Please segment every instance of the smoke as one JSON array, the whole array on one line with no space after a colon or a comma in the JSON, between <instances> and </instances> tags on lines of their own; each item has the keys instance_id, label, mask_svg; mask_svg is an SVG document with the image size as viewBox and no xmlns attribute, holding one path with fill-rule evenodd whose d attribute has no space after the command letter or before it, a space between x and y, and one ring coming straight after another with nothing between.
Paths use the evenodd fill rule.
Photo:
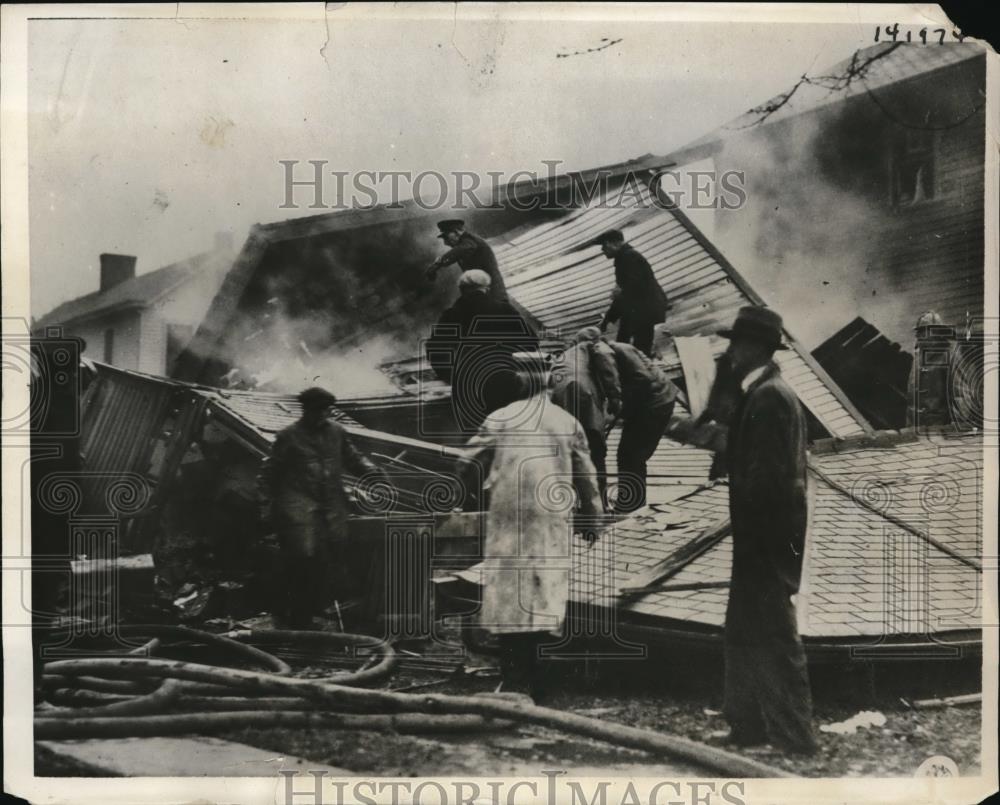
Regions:
<instances>
[{"instance_id":1,"label":"smoke","mask_svg":"<svg viewBox=\"0 0 1000 805\"><path fill-rule=\"evenodd\" d=\"M715 243L769 305L781 313L790 332L810 350L860 315L907 348L911 335L910 311L895 293L899 288L892 276L879 266L880 243L895 222L886 199L888 183L887 151L878 136L839 103L820 114L798 116L777 124L760 126L731 136L716 159L717 170L738 169L746 173L747 202L742 209L718 211Z\"/></svg>"},{"instance_id":2,"label":"smoke","mask_svg":"<svg viewBox=\"0 0 1000 805\"><path fill-rule=\"evenodd\" d=\"M378 367L384 363L416 357L435 322L457 293L451 273L443 270L434 282L426 278L425 269L445 249L426 220L369 226L332 233L315 232L271 247L266 253L230 328L224 350L231 371L226 382L270 390L297 391L305 386L322 385L338 396L356 396L391 391L396 387Z\"/></svg>"}]
</instances>

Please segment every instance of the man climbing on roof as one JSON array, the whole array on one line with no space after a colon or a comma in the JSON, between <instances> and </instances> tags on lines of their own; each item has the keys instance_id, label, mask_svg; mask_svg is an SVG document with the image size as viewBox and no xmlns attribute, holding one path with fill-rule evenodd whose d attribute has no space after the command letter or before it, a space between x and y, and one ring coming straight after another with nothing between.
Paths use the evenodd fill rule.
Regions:
<instances>
[{"instance_id":1,"label":"man climbing on roof","mask_svg":"<svg viewBox=\"0 0 1000 805\"><path fill-rule=\"evenodd\" d=\"M741 385L742 396L729 422L727 451L733 560L725 627L725 716L731 727L730 741L741 746L768 743L789 752L812 755L817 748L811 722L811 697L804 650L798 632L796 613L791 598L799 588L807 520L806 475L806 422L801 406L772 359L776 350L783 349L781 317L765 307L743 307L732 328L719 334L731 340L726 354L729 369Z\"/></svg>"},{"instance_id":2,"label":"man climbing on roof","mask_svg":"<svg viewBox=\"0 0 1000 805\"><path fill-rule=\"evenodd\" d=\"M574 344L564 351L552 369L551 384L551 401L577 418L583 428L587 441L591 458L596 470L596 478L604 510L608 510L607 495L607 470L606 466L607 446L607 418L605 410L607 401L603 388L591 368L592 341L600 335L592 333L597 328L589 328L578 334Z\"/></svg>"},{"instance_id":3,"label":"man climbing on roof","mask_svg":"<svg viewBox=\"0 0 1000 805\"><path fill-rule=\"evenodd\" d=\"M433 281L441 268L458 263L463 272L474 270L484 271L490 278L489 295L495 301L507 302L508 298L503 278L499 270L497 261L492 249L485 239L473 233L466 231L464 220L450 219L438 223L439 233L437 237L443 240L451 248L433 262L427 270L427 277Z\"/></svg>"},{"instance_id":4,"label":"man climbing on roof","mask_svg":"<svg viewBox=\"0 0 1000 805\"><path fill-rule=\"evenodd\" d=\"M633 247L625 241L623 233L616 229L610 229L590 242L600 246L605 256L614 259L616 287L614 299L599 325L602 333L610 323L618 322L617 341L631 344L648 356L653 357L654 325L664 322L669 305L667 297L647 260Z\"/></svg>"},{"instance_id":5,"label":"man climbing on roof","mask_svg":"<svg viewBox=\"0 0 1000 805\"><path fill-rule=\"evenodd\" d=\"M305 627L335 599L345 600L351 590L350 575L347 571L346 530L350 504L344 482L344 472L352 473L363 487L375 481L387 482L385 474L374 463L355 448L342 425L330 419L335 399L334 394L314 386L297 395L303 411L300 419L277 434L270 456L264 466L261 479L271 507L270 518L276 530L283 554L283 583L280 595L286 600L278 605L286 611L277 613L296 628Z\"/></svg>"},{"instance_id":6,"label":"man climbing on roof","mask_svg":"<svg viewBox=\"0 0 1000 805\"><path fill-rule=\"evenodd\" d=\"M441 316L426 343L428 361L440 379L451 385L453 411L460 433L470 435L474 433L490 409L484 396L490 376L503 369L512 369L511 355L517 352L535 352L538 348L537 336L517 310L508 301L495 299L491 294L491 278L485 271L470 269L461 275L458 282L460 297Z\"/></svg>"},{"instance_id":7,"label":"man climbing on roof","mask_svg":"<svg viewBox=\"0 0 1000 805\"><path fill-rule=\"evenodd\" d=\"M590 369L597 384L607 399L609 414L622 420L622 431L617 452L618 476L618 490L614 508L617 514L634 512L646 504L647 462L655 451L671 419L678 390L662 371L644 354L632 345L605 339L597 327L586 327L579 331L575 340L588 345L590 354Z\"/></svg>"}]
</instances>

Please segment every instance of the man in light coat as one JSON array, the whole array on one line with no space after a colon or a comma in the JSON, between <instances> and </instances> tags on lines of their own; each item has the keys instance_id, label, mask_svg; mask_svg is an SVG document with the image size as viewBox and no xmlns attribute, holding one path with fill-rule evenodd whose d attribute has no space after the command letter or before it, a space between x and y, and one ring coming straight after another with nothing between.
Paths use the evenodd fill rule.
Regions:
<instances>
[{"instance_id":1,"label":"man in light coat","mask_svg":"<svg viewBox=\"0 0 1000 805\"><path fill-rule=\"evenodd\" d=\"M732 729L730 740L739 745L770 743L788 752L810 754L817 750L811 723L811 696L803 647L798 632L796 614L791 598L799 588L807 525L806 458L806 421L799 402L771 357L782 345L781 317L764 307L742 307L732 328L719 333L730 340L727 356L729 368L741 385L742 396L730 420L727 449L733 548L733 561L725 628L725 716Z\"/></svg>"},{"instance_id":2,"label":"man in light coat","mask_svg":"<svg viewBox=\"0 0 1000 805\"><path fill-rule=\"evenodd\" d=\"M510 374L511 382L520 382L519 399L494 411L484 422L478 434L469 441L470 456L485 472L484 489L489 498L484 557L482 627L498 636L505 689L520 689L537 697L542 693L538 663L540 646L560 634L564 622L569 590L574 501L581 514L595 516L602 510L584 430L573 417L550 401L543 372L536 364L519 375Z\"/></svg>"}]
</instances>

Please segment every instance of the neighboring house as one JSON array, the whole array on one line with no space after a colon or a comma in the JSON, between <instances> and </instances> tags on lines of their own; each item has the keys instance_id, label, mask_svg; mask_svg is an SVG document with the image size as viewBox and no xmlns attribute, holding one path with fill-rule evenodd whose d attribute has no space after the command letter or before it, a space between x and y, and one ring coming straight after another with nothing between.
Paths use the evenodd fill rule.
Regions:
<instances>
[{"instance_id":1,"label":"neighboring house","mask_svg":"<svg viewBox=\"0 0 1000 805\"><path fill-rule=\"evenodd\" d=\"M715 209L713 227L703 229L768 302L779 308L810 349L860 315L907 351L913 349L913 329L920 314L934 309L946 324L976 330L984 314L984 270L985 48L970 42L939 45L880 44L860 51L837 65L813 72L785 92L664 158L683 166L703 162L718 171L744 171L747 202L741 209Z\"/></svg>"},{"instance_id":2,"label":"neighboring house","mask_svg":"<svg viewBox=\"0 0 1000 805\"><path fill-rule=\"evenodd\" d=\"M45 327L61 326L64 335L82 338L86 345L82 357L123 368L158 375L167 375L175 358L186 346L200 323L233 260L233 252L229 245L220 241L216 249L138 276L135 272L137 257L104 253L100 257L101 277L99 290L61 304L33 324L33 332L41 332Z\"/></svg>"}]
</instances>

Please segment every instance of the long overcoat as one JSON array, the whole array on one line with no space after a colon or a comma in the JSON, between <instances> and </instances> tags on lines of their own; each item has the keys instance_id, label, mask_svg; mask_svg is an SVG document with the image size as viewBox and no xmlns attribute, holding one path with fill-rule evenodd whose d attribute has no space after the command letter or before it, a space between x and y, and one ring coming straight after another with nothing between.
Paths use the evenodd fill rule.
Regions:
<instances>
[{"instance_id":1,"label":"long overcoat","mask_svg":"<svg viewBox=\"0 0 1000 805\"><path fill-rule=\"evenodd\" d=\"M375 465L353 446L342 424L327 420L314 428L299 420L278 433L269 458L264 468L264 477L270 496L274 523L283 547L290 554L301 557L314 557L320 554L330 540L343 538L350 509L350 503L344 484L345 470L360 478L379 472Z\"/></svg>"},{"instance_id":2,"label":"long overcoat","mask_svg":"<svg viewBox=\"0 0 1000 805\"><path fill-rule=\"evenodd\" d=\"M747 389L730 422L727 451L730 485L730 509L733 537L733 562L725 629L725 716L735 730L763 738L790 751L815 751L811 722L811 698L805 657L791 596L799 590L807 527L806 424L800 404L773 362Z\"/></svg>"},{"instance_id":3,"label":"long overcoat","mask_svg":"<svg viewBox=\"0 0 1000 805\"><path fill-rule=\"evenodd\" d=\"M499 409L485 420L478 434L469 441L470 458L488 469L483 488L490 494L484 550L484 582L481 626L494 633L548 632L557 634L562 627L569 590L574 488L581 512L590 516L603 510L584 432L578 421L541 393Z\"/></svg>"},{"instance_id":4,"label":"long overcoat","mask_svg":"<svg viewBox=\"0 0 1000 805\"><path fill-rule=\"evenodd\" d=\"M781 376L778 367L772 363L748 389L734 412L729 429L727 453L734 552L734 573L748 575L764 596L789 596L798 591L807 520L806 457L806 426L804 414L794 393Z\"/></svg>"}]
</instances>

